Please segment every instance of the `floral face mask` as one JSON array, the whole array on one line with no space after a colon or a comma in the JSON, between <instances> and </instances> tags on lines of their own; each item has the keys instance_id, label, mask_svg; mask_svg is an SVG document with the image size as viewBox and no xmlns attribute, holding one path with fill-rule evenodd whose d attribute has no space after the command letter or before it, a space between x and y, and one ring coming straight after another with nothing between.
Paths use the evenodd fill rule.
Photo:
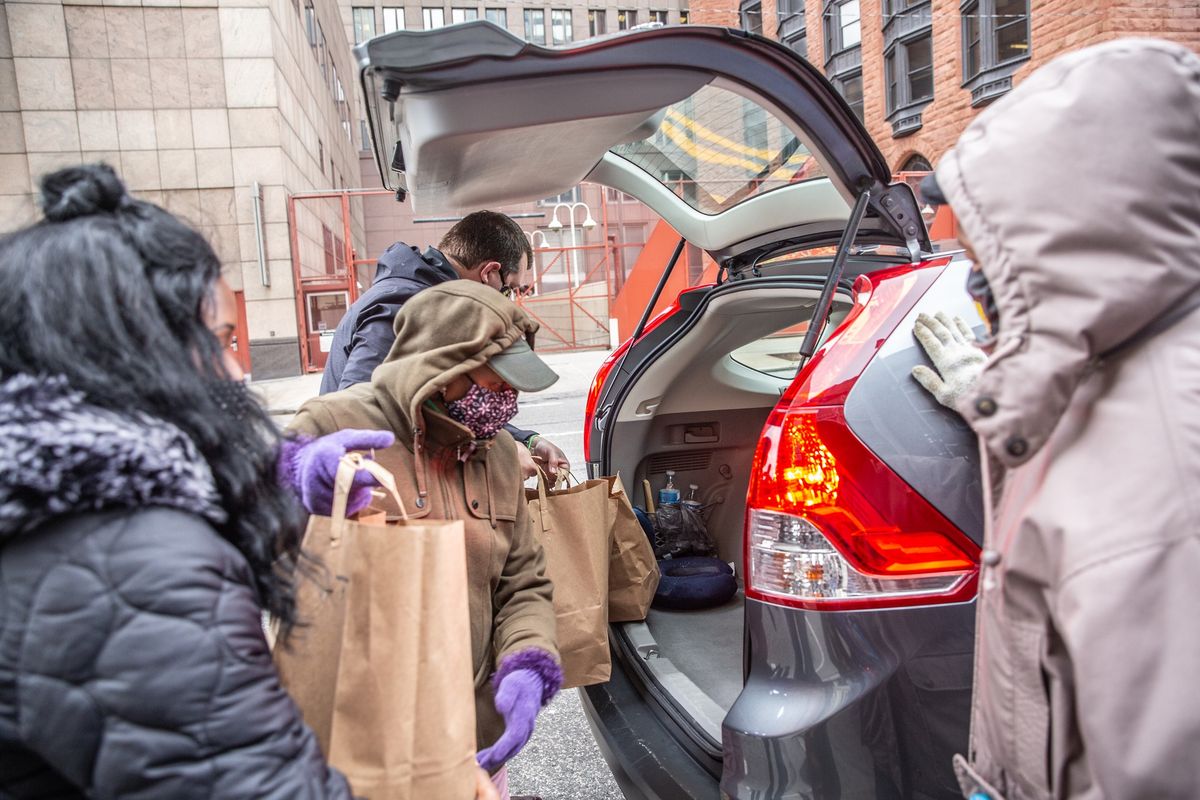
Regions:
<instances>
[{"instance_id":1,"label":"floral face mask","mask_svg":"<svg viewBox=\"0 0 1200 800\"><path fill-rule=\"evenodd\" d=\"M447 409L450 417L468 427L477 439L490 439L517 414L517 391L509 387L500 391L492 391L474 382L466 395L459 400L447 402Z\"/></svg>"}]
</instances>

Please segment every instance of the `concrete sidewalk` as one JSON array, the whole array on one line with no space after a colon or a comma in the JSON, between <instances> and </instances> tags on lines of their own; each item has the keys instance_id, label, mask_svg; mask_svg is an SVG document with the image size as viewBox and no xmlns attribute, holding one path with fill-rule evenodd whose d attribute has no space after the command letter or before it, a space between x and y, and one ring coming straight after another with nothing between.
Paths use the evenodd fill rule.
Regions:
<instances>
[{"instance_id":1,"label":"concrete sidewalk","mask_svg":"<svg viewBox=\"0 0 1200 800\"><path fill-rule=\"evenodd\" d=\"M587 350L544 354L543 358L550 367L560 375L560 380L548 389L536 395L537 401L549 401L579 394L581 388L585 394L599 365L608 354L608 350ZM318 395L322 376L319 372L295 377L252 382L251 387L260 397L272 416L291 418L305 401ZM280 424L286 424L288 419L279 419Z\"/></svg>"}]
</instances>

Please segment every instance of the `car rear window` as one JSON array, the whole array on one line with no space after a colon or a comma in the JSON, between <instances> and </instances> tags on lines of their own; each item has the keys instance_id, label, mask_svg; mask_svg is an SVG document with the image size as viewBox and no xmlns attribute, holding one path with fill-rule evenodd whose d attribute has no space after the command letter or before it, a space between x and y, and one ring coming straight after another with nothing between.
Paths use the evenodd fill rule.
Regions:
<instances>
[{"instance_id":1,"label":"car rear window","mask_svg":"<svg viewBox=\"0 0 1200 800\"><path fill-rule=\"evenodd\" d=\"M719 213L746 199L787 185L824 177L824 172L803 141L787 124L755 101L718 86L707 85L689 97L666 108L655 133L648 138L616 146L611 150L654 176L696 210L706 214Z\"/></svg>"}]
</instances>

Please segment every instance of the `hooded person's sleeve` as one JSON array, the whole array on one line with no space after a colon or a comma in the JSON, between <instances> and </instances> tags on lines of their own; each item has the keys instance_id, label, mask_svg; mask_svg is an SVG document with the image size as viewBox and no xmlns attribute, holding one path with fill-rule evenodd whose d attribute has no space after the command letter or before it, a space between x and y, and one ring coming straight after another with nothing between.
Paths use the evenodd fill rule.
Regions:
<instances>
[{"instance_id":1,"label":"hooded person's sleeve","mask_svg":"<svg viewBox=\"0 0 1200 800\"><path fill-rule=\"evenodd\" d=\"M379 303L364 309L360 314L357 327L353 333L347 358L338 386L338 390L343 390L358 384L369 382L375 368L381 364L390 350L395 339L394 320L399 307L391 304Z\"/></svg>"},{"instance_id":2,"label":"hooded person's sleeve","mask_svg":"<svg viewBox=\"0 0 1200 800\"><path fill-rule=\"evenodd\" d=\"M505 656L531 647L545 650L558 660L559 656L555 638L556 623L552 599L552 584L546 575L544 551L533 535L533 523L523 496L517 506L517 513L511 547L493 596L495 609L494 624L495 664L499 665Z\"/></svg>"},{"instance_id":3,"label":"hooded person's sleeve","mask_svg":"<svg viewBox=\"0 0 1200 800\"><path fill-rule=\"evenodd\" d=\"M1200 693L1195 689L1200 659L1200 635L1196 634L1196 621L1200 614L1200 537L1190 530L1166 546L1147 547L1102 561L1066 578L1059 591L1054 620L1070 654L1077 702L1075 711L1098 796L1118 798L1167 798L1200 797L1200 773L1195 760L1200 750Z\"/></svg>"}]
</instances>

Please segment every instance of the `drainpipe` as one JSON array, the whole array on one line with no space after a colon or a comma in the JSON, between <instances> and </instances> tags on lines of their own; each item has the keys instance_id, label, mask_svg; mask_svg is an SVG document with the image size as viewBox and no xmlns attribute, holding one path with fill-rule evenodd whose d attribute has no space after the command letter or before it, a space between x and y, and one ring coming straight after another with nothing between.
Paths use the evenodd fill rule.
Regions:
<instances>
[{"instance_id":1,"label":"drainpipe","mask_svg":"<svg viewBox=\"0 0 1200 800\"><path fill-rule=\"evenodd\" d=\"M254 221L256 238L257 254L261 284L265 287L270 287L270 275L268 267L265 243L263 211L262 185L256 180L252 185Z\"/></svg>"}]
</instances>

